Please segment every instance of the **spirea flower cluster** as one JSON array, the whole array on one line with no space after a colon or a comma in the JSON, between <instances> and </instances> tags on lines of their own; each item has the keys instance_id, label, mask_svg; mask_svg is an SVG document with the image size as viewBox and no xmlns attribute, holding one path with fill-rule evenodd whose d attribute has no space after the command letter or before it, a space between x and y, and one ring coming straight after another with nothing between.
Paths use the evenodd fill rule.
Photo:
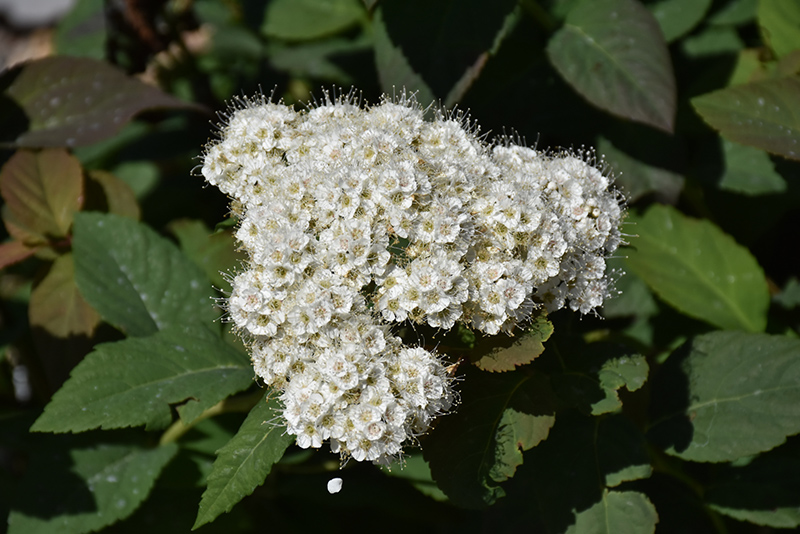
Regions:
<instances>
[{"instance_id":1,"label":"spirea flower cluster","mask_svg":"<svg viewBox=\"0 0 800 534\"><path fill-rule=\"evenodd\" d=\"M250 261L233 279L226 310L237 328L248 340L256 374L279 391L287 427L300 447L320 447L326 439L343 457L382 462L398 455L404 442L426 431L435 417L449 410L455 398L443 360L423 348L405 346L389 327L404 320L448 330L458 321L485 334L509 333L541 308L551 311L567 306L584 314L601 305L608 292L604 260L620 244L620 197L609 189L609 178L583 155L543 153L508 141L491 146L477 136L477 128L460 115L437 112L433 121L424 121L422 108L406 96L366 108L352 98L328 99L304 112L262 98L240 101L220 129L220 139L207 145L201 174L231 198L240 222L236 235Z\"/></svg>"}]
</instances>

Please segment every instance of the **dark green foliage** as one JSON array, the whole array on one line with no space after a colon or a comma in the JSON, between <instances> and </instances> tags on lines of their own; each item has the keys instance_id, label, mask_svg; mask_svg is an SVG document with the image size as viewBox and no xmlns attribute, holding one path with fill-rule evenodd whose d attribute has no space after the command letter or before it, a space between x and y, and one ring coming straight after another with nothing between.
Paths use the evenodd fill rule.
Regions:
<instances>
[{"instance_id":1,"label":"dark green foliage","mask_svg":"<svg viewBox=\"0 0 800 534\"><path fill-rule=\"evenodd\" d=\"M797 252L800 205L800 5L790 0L326 0L111 2L80 0L53 31L54 55L0 72L0 187L3 227L0 258L0 507L10 533L113 532L358 532L734 533L763 533L800 527L800 265ZM225 327L221 299L244 258L232 237L237 225L224 197L195 175L202 144L215 135L207 110L224 113L226 100L259 92L295 105L332 86L338 96L354 85L367 103L408 90L423 105L466 108L491 140L506 133L542 150L591 147L627 198L626 245L607 261L617 291L595 315L541 312L513 336L488 337L459 326L449 333L404 326L395 333L449 356L461 400L397 464L384 468L339 460L327 450L300 450L282 425L278 392L261 389L241 341ZM332 477L344 478L343 490L333 496L324 489Z\"/></svg>"}]
</instances>

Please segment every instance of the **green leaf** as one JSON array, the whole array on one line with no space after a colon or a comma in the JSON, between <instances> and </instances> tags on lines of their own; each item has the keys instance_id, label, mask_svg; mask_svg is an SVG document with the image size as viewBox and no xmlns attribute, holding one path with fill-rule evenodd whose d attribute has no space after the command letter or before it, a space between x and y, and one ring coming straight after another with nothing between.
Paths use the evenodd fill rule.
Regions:
<instances>
[{"instance_id":1,"label":"green leaf","mask_svg":"<svg viewBox=\"0 0 800 534\"><path fill-rule=\"evenodd\" d=\"M745 521L775 528L797 528L800 524L800 459L789 457L765 455L757 458L746 466L729 466L722 476L717 477L716 483L703 494L712 509L741 521Z\"/></svg>"},{"instance_id":2,"label":"green leaf","mask_svg":"<svg viewBox=\"0 0 800 534\"><path fill-rule=\"evenodd\" d=\"M403 49L392 41L383 19L382 9L380 7L374 12L373 25L375 44L375 56L381 89L385 94L398 95L403 89L414 94L417 101L424 106L434 102L436 98L432 90L410 63Z\"/></svg>"},{"instance_id":3,"label":"green leaf","mask_svg":"<svg viewBox=\"0 0 800 534\"><path fill-rule=\"evenodd\" d=\"M91 181L88 185L96 184L100 190L103 210L86 209L90 211L105 211L130 218L136 220L140 220L141 212L134 191L127 183L108 172L100 170L92 170L88 172L88 177Z\"/></svg>"},{"instance_id":4,"label":"green leaf","mask_svg":"<svg viewBox=\"0 0 800 534\"><path fill-rule=\"evenodd\" d=\"M779 59L794 50L800 49L800 3L781 0L760 0L758 4L758 22L764 42L770 47Z\"/></svg>"},{"instance_id":5,"label":"green leaf","mask_svg":"<svg viewBox=\"0 0 800 534\"><path fill-rule=\"evenodd\" d=\"M615 411L622 407L618 392L623 387L632 392L640 389L647 379L649 371L649 367L644 356L638 355L623 356L605 361L598 373L599 383L606 395L604 399L592 404L592 415L598 415Z\"/></svg>"},{"instance_id":6,"label":"green leaf","mask_svg":"<svg viewBox=\"0 0 800 534\"><path fill-rule=\"evenodd\" d=\"M29 307L29 318L31 327L39 327L56 337L66 338L72 335L83 335L91 337L100 320L100 316L82 297L75 282L73 257L72 253L67 253L57 258L44 278L36 284L31 292Z\"/></svg>"},{"instance_id":7,"label":"green leaf","mask_svg":"<svg viewBox=\"0 0 800 534\"><path fill-rule=\"evenodd\" d=\"M658 22L665 39L669 43L688 33L702 21L711 4L711 0L659 0L654 2L646 3L648 8Z\"/></svg>"},{"instance_id":8,"label":"green leaf","mask_svg":"<svg viewBox=\"0 0 800 534\"><path fill-rule=\"evenodd\" d=\"M553 331L553 326L544 312L535 316L532 323L518 337L502 336L480 336L476 338L473 349L469 353L469 357L477 367L485 371L497 372L506 371L513 371L517 366L529 364L544 351L543 342L549 338Z\"/></svg>"},{"instance_id":9,"label":"green leaf","mask_svg":"<svg viewBox=\"0 0 800 534\"><path fill-rule=\"evenodd\" d=\"M584 0L576 5L570 12L563 27L552 37L547 47L547 52L552 64L565 80L590 103L613 114L667 131L672 133L676 106L676 88L668 51L656 21L646 8L634 0Z\"/></svg>"},{"instance_id":10,"label":"green leaf","mask_svg":"<svg viewBox=\"0 0 800 534\"><path fill-rule=\"evenodd\" d=\"M580 416L569 412L561 414L548 439L526 455L527 476L532 480L531 496L536 499L539 510L551 532L601 532L605 533L628 532L653 532L653 526L657 520L653 508L644 504L645 498L634 492L622 492L630 503L629 507L620 502L618 493L607 489L625 482L649 477L652 471L643 436L630 421L620 414L601 418ZM631 524L637 528L632 531L618 515L624 509L631 513Z\"/></svg>"},{"instance_id":11,"label":"green leaf","mask_svg":"<svg viewBox=\"0 0 800 534\"><path fill-rule=\"evenodd\" d=\"M759 332L765 329L769 295L763 271L750 253L710 222L686 217L672 207L653 205L642 218L636 220L635 232L640 236L631 239L632 248L626 249L628 266L650 286L662 299L684 313L722 328Z\"/></svg>"},{"instance_id":12,"label":"green leaf","mask_svg":"<svg viewBox=\"0 0 800 534\"><path fill-rule=\"evenodd\" d=\"M80 209L83 201L83 180L81 167L77 159L61 149L50 149L41 151L19 150L9 159L0 172L0 192L7 205L8 214L13 220L14 224L24 229L26 233L34 236L35 242L44 243L49 238L66 236L72 224L74 213ZM17 239L27 241L22 234Z\"/></svg>"},{"instance_id":13,"label":"green leaf","mask_svg":"<svg viewBox=\"0 0 800 534\"><path fill-rule=\"evenodd\" d=\"M523 460L522 452L533 447L546 438L555 420L554 409L554 398L545 378L537 374L506 373L498 375L475 371L467 376L461 394L462 402L456 413L442 418L435 431L424 442L423 454L430 466L433 478L453 503L463 507L478 508L490 505L506 494L500 483L512 477Z\"/></svg>"},{"instance_id":14,"label":"green leaf","mask_svg":"<svg viewBox=\"0 0 800 534\"><path fill-rule=\"evenodd\" d=\"M103 0L79 0L57 25L53 41L56 53L64 56L85 57L101 60L105 58L107 33L105 13Z\"/></svg>"},{"instance_id":15,"label":"green leaf","mask_svg":"<svg viewBox=\"0 0 800 534\"><path fill-rule=\"evenodd\" d=\"M30 430L40 432L79 432L96 428L108 429L144 425L149 429L163 428L172 422L172 404L184 403L178 411L184 423L189 424L205 410L232 394L243 390L252 384L253 371L246 356L232 348L218 336L203 326L172 326L146 338L132 338L117 342L98 345L72 372L70 378L54 396Z\"/></svg>"},{"instance_id":16,"label":"green leaf","mask_svg":"<svg viewBox=\"0 0 800 534\"><path fill-rule=\"evenodd\" d=\"M258 403L250 412L237 433L218 453L211 473L208 478L208 487L201 500L197 517L193 529L210 522L223 513L229 512L240 500L253 492L264 480L271 470L273 465L282 457L287 447L294 441L294 437L286 432L284 427L277 426L274 420L281 407L276 399L268 400L271 392L267 391L262 402Z\"/></svg>"},{"instance_id":17,"label":"green leaf","mask_svg":"<svg viewBox=\"0 0 800 534\"><path fill-rule=\"evenodd\" d=\"M690 101L698 114L724 137L735 142L756 147L791 159L800 160L800 77L784 77L733 86L694 98Z\"/></svg>"},{"instance_id":18,"label":"green leaf","mask_svg":"<svg viewBox=\"0 0 800 534\"><path fill-rule=\"evenodd\" d=\"M714 13L708 20L708 24L719 25L742 25L751 22L755 17L757 4L758 0L729 0L726 5Z\"/></svg>"},{"instance_id":19,"label":"green leaf","mask_svg":"<svg viewBox=\"0 0 800 534\"><path fill-rule=\"evenodd\" d=\"M417 99L424 107L437 99L449 107L454 106L479 76L485 65L513 24L516 2L505 0L488 3L481 0L388 0L380 3L374 14L375 54L381 88L388 94L399 92L403 86L409 91L419 91Z\"/></svg>"},{"instance_id":20,"label":"green leaf","mask_svg":"<svg viewBox=\"0 0 800 534\"><path fill-rule=\"evenodd\" d=\"M671 355L653 383L653 398L662 399L654 408L653 421L650 431L652 438L669 453L691 461L718 462L729 461L769 450L783 443L787 437L800 431L800 340L777 336L728 331L710 333L696 337Z\"/></svg>"},{"instance_id":21,"label":"green leaf","mask_svg":"<svg viewBox=\"0 0 800 534\"><path fill-rule=\"evenodd\" d=\"M212 301L210 283L202 271L182 254L175 245L161 237L144 224L114 214L80 213L75 218L73 249L75 256L76 280L81 293L87 301L107 321L132 336L146 336L170 325L196 322L209 323L217 317Z\"/></svg>"},{"instance_id":22,"label":"green leaf","mask_svg":"<svg viewBox=\"0 0 800 534\"><path fill-rule=\"evenodd\" d=\"M14 143L21 147L73 147L91 144L114 135L135 115L144 110L158 108L177 108L201 110L200 106L183 102L155 88L125 74L108 63L91 59L60 56L52 56L26 63L5 74L12 80L6 91L7 96L20 107L29 121L28 130L17 137Z\"/></svg>"},{"instance_id":23,"label":"green leaf","mask_svg":"<svg viewBox=\"0 0 800 534\"><path fill-rule=\"evenodd\" d=\"M447 496L438 487L434 481L428 464L420 453L404 453L401 465L394 465L380 468L382 471L388 475L396 478L408 480L410 484L423 494L428 496L437 501L444 502L448 500Z\"/></svg>"},{"instance_id":24,"label":"green leaf","mask_svg":"<svg viewBox=\"0 0 800 534\"><path fill-rule=\"evenodd\" d=\"M607 263L607 272L620 274L613 274L612 278L619 277L614 284L614 288L619 294L605 301L601 311L603 316L607 318L615 318L632 316L649 317L657 314L658 308L654 296L642 279L630 272L624 272L624 258L608 258Z\"/></svg>"},{"instance_id":25,"label":"green leaf","mask_svg":"<svg viewBox=\"0 0 800 534\"><path fill-rule=\"evenodd\" d=\"M364 14L364 8L358 0L274 0L267 5L264 23L261 28L261 32L268 37L289 40L310 40L338 33L358 23Z\"/></svg>"},{"instance_id":26,"label":"green leaf","mask_svg":"<svg viewBox=\"0 0 800 534\"><path fill-rule=\"evenodd\" d=\"M181 248L188 257L203 270L215 286L229 292L231 287L226 275L230 273L240 265L246 258L244 254L235 247L235 240L230 229L212 233L202 221L182 219L171 222L169 228L177 237Z\"/></svg>"},{"instance_id":27,"label":"green leaf","mask_svg":"<svg viewBox=\"0 0 800 534\"><path fill-rule=\"evenodd\" d=\"M793 277L789 279L780 293L774 297L774 300L787 309L791 309L800 306L800 282L797 278Z\"/></svg>"},{"instance_id":28,"label":"green leaf","mask_svg":"<svg viewBox=\"0 0 800 534\"><path fill-rule=\"evenodd\" d=\"M784 192L787 188L787 184L783 177L775 171L774 165L767 154L762 150L737 144L723 139L722 143L725 168L722 178L719 183L720 189L751 195L772 194Z\"/></svg>"},{"instance_id":29,"label":"green leaf","mask_svg":"<svg viewBox=\"0 0 800 534\"><path fill-rule=\"evenodd\" d=\"M605 488L601 501L595 504L590 508L576 513L576 522L566 530L567 534L651 534L655 532L655 528L658 521L658 515L654 506L645 494L634 491L610 491Z\"/></svg>"},{"instance_id":30,"label":"green leaf","mask_svg":"<svg viewBox=\"0 0 800 534\"><path fill-rule=\"evenodd\" d=\"M128 445L101 444L93 447L68 450L50 450L39 457L43 462L31 466L21 484L20 493L33 497L34 510L29 510L30 503L21 509L13 509L8 519L9 534L83 533L99 530L131 515L147 497L160 473L178 451L177 444L171 444L151 449Z\"/></svg>"},{"instance_id":31,"label":"green leaf","mask_svg":"<svg viewBox=\"0 0 800 534\"><path fill-rule=\"evenodd\" d=\"M294 77L309 79L319 79L340 84L352 84L354 80L346 70L338 64L340 59L349 55L362 52L369 52L373 45L372 39L365 37L354 40L338 38L298 45L286 46L277 45L268 50L270 64L276 69L288 73Z\"/></svg>"}]
</instances>

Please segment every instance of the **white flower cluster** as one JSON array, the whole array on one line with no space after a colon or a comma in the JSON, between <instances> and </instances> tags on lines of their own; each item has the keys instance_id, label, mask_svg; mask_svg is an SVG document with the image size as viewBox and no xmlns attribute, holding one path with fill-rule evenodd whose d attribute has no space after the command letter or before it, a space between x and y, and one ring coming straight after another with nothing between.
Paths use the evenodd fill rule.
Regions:
<instances>
[{"instance_id":1,"label":"white flower cluster","mask_svg":"<svg viewBox=\"0 0 800 534\"><path fill-rule=\"evenodd\" d=\"M390 332L387 324L409 320L448 330L458 321L490 335L527 321L535 308L555 310L566 306L585 313L601 305L608 292L604 260L620 244L620 200L604 174L582 158L570 154L548 155L514 144L487 145L463 118L438 112L434 121L423 121L423 110L411 99L403 98L364 108L350 98L327 101L303 113L262 99L241 102L221 128L221 139L206 147L202 175L234 200L233 207L241 222L236 235L250 260L246 269L235 276L227 308L232 322L249 338L256 373L281 393L286 423L301 447L318 447L328 439L334 452L360 460L384 461L398 454L404 441L427 430L433 418L449 409L455 396L442 360L423 348L409 348Z\"/></svg>"}]
</instances>

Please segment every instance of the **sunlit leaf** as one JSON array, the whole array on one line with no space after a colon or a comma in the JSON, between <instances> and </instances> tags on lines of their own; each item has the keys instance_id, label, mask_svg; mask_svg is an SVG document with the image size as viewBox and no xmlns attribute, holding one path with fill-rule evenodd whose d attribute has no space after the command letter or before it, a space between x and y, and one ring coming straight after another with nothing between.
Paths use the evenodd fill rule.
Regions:
<instances>
[{"instance_id":1,"label":"sunlit leaf","mask_svg":"<svg viewBox=\"0 0 800 534\"><path fill-rule=\"evenodd\" d=\"M733 86L694 98L691 102L698 114L724 137L735 142L756 147L791 159L800 160L800 77L784 77Z\"/></svg>"},{"instance_id":2,"label":"sunlit leaf","mask_svg":"<svg viewBox=\"0 0 800 534\"><path fill-rule=\"evenodd\" d=\"M24 508L12 509L8 519L8 534L56 533L84 533L97 531L131 515L147 497L160 473L178 451L176 443L149 449L127 445L99 444L93 447L66 450L54 450L36 457L41 463L30 466L19 490L22 494L33 497Z\"/></svg>"},{"instance_id":3,"label":"sunlit leaf","mask_svg":"<svg viewBox=\"0 0 800 534\"><path fill-rule=\"evenodd\" d=\"M566 534L652 534L658 522L658 515L654 506L645 494L634 491L612 491L605 489L600 502L596 503L590 508L576 513L576 522L566 530Z\"/></svg>"},{"instance_id":4,"label":"sunlit leaf","mask_svg":"<svg viewBox=\"0 0 800 534\"><path fill-rule=\"evenodd\" d=\"M433 478L452 502L462 507L479 508L492 504L506 493L499 484L512 477L523 460L522 452L533 447L546 438L555 421L554 398L545 378L540 375L524 375L516 373L492 374L476 372L468 375L461 393L462 402L456 413L442 418L435 431L424 442L423 453L430 466Z\"/></svg>"},{"instance_id":5,"label":"sunlit leaf","mask_svg":"<svg viewBox=\"0 0 800 534\"><path fill-rule=\"evenodd\" d=\"M88 305L81 295L75 282L73 256L70 252L57 258L44 278L35 285L31 293L29 309L30 326L40 327L54 336L61 338L66 338L73 335L85 335L90 337L100 321L100 317L96 311Z\"/></svg>"},{"instance_id":6,"label":"sunlit leaf","mask_svg":"<svg viewBox=\"0 0 800 534\"><path fill-rule=\"evenodd\" d=\"M626 249L628 266L664 300L684 313L723 328L744 330L757 332L765 329L769 295L763 272L753 256L744 248L710 222L688 218L671 207L655 205L641 218L636 220L635 230L639 237L631 238L632 248Z\"/></svg>"},{"instance_id":7,"label":"sunlit leaf","mask_svg":"<svg viewBox=\"0 0 800 534\"><path fill-rule=\"evenodd\" d=\"M133 336L149 335L171 324L185 324L194 321L209 323L218 316L210 299L212 292L210 283L202 271L179 251L175 245L158 235L147 226L127 218L111 214L81 213L76 216L73 246L75 255L76 279L82 295L105 320Z\"/></svg>"},{"instance_id":8,"label":"sunlit leaf","mask_svg":"<svg viewBox=\"0 0 800 534\"><path fill-rule=\"evenodd\" d=\"M567 82L590 103L613 114L650 125L668 132L672 132L676 106L675 82L668 51L657 22L644 6L633 0L584 0L576 5L569 13L564 26L550 40L547 51L550 61Z\"/></svg>"},{"instance_id":9,"label":"sunlit leaf","mask_svg":"<svg viewBox=\"0 0 800 534\"><path fill-rule=\"evenodd\" d=\"M528 364L541 354L544 350L543 342L549 338L553 331L553 327L545 313L535 315L532 322L524 332L518 333L516 337L502 336L482 336L476 339L474 346L469 355L475 365L485 371L497 372L514 370L516 366Z\"/></svg>"},{"instance_id":10,"label":"sunlit leaf","mask_svg":"<svg viewBox=\"0 0 800 534\"><path fill-rule=\"evenodd\" d=\"M632 355L610 359L604 362L598 373L599 383L606 395L606 398L592 405L592 415L598 415L615 411L622 406L618 393L620 389L624 387L631 392L638 390L647 380L649 369L646 359L640 355Z\"/></svg>"},{"instance_id":11,"label":"sunlit leaf","mask_svg":"<svg viewBox=\"0 0 800 534\"><path fill-rule=\"evenodd\" d=\"M212 521L219 515L230 511L240 500L253 492L264 480L271 470L273 465L282 457L287 447L294 441L294 437L286 432L284 427L279 426L273 421L280 406L275 398L267 402L268 391L265 399L258 403L250 412L237 433L217 454L217 458L208 479L208 487L201 500L197 517L193 529Z\"/></svg>"},{"instance_id":12,"label":"sunlit leaf","mask_svg":"<svg viewBox=\"0 0 800 534\"><path fill-rule=\"evenodd\" d=\"M247 357L234 349L215 334L203 326L170 327L146 338L132 338L117 342L98 345L73 371L70 378L55 395L30 430L40 432L79 432L96 428L108 429L144 425L148 428L163 428L172 421L172 404L186 403L179 411L182 419L188 423L195 419L207 408L252 384L253 371Z\"/></svg>"},{"instance_id":13,"label":"sunlit leaf","mask_svg":"<svg viewBox=\"0 0 800 534\"><path fill-rule=\"evenodd\" d=\"M531 480L532 494L550 532L598 532L611 534L616 532L651 533L657 518L652 507L644 496L634 493L610 491L606 489L625 482L649 477L652 471L643 436L630 421L618 414L599 418L569 414L560 415L548 439L526 455L526 473ZM625 509L631 514L629 525L620 515Z\"/></svg>"},{"instance_id":14,"label":"sunlit leaf","mask_svg":"<svg viewBox=\"0 0 800 534\"><path fill-rule=\"evenodd\" d=\"M800 432L800 340L779 336L728 331L711 333L696 337L670 356L663 371L654 379L652 396L663 400L653 407L653 421L650 432L653 439L670 453L686 460L713 462L729 461L769 450L783 443L790 436Z\"/></svg>"},{"instance_id":15,"label":"sunlit leaf","mask_svg":"<svg viewBox=\"0 0 800 534\"><path fill-rule=\"evenodd\" d=\"M6 75L15 77L5 92L24 112L29 122L27 131L19 135L14 142L19 147L72 147L90 144L114 135L135 115L147 109L168 108L202 109L198 106L181 101L155 88L125 74L108 63L91 59L61 56L51 56L24 64Z\"/></svg>"},{"instance_id":16,"label":"sunlit leaf","mask_svg":"<svg viewBox=\"0 0 800 534\"><path fill-rule=\"evenodd\" d=\"M16 152L3 167L0 173L0 191L6 203L9 214L13 219L14 223L43 242L48 238L66 236L73 222L73 214L79 210L83 202L83 179L81 167L77 159L61 149L48 149L40 151L21 150Z\"/></svg>"},{"instance_id":17,"label":"sunlit leaf","mask_svg":"<svg viewBox=\"0 0 800 534\"><path fill-rule=\"evenodd\" d=\"M788 2L784 0L760 0L758 4L758 24L764 40L773 51L778 58L782 57L792 51L800 48L800 2Z\"/></svg>"}]
</instances>

